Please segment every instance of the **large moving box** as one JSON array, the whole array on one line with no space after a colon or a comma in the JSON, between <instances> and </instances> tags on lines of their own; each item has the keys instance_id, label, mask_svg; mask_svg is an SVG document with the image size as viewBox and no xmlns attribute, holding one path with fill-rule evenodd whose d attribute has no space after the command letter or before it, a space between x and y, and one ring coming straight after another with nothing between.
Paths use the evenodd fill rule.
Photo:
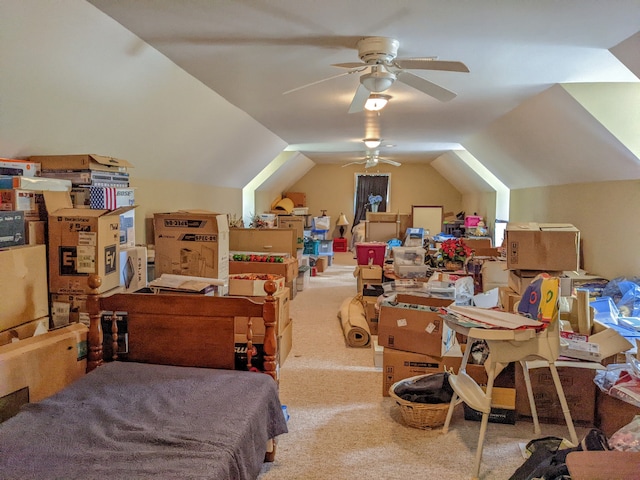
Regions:
<instances>
[{"instance_id":1,"label":"large moving box","mask_svg":"<svg viewBox=\"0 0 640 480\"><path fill-rule=\"evenodd\" d=\"M81 324L76 324L0 347L0 397L23 391L27 392L24 398L30 402L35 402L43 399L55 393L85 374L87 361L87 327ZM0 416L4 416L2 405L0 405Z\"/></svg>"},{"instance_id":2,"label":"large moving box","mask_svg":"<svg viewBox=\"0 0 640 480\"><path fill-rule=\"evenodd\" d=\"M508 269L560 271L566 270L571 271L579 270L579 254L580 232L576 227L570 224L548 223L509 223L506 228L507 264Z\"/></svg>"},{"instance_id":3,"label":"large moving box","mask_svg":"<svg viewBox=\"0 0 640 480\"><path fill-rule=\"evenodd\" d=\"M0 303L0 331L6 330L49 315L47 277L47 270L46 247L42 245L28 245L26 246L18 246L0 250L0 291L3 299Z\"/></svg>"},{"instance_id":4,"label":"large moving box","mask_svg":"<svg viewBox=\"0 0 640 480\"><path fill-rule=\"evenodd\" d=\"M274 228L259 229L245 228L232 228L229 233L229 250L236 252L258 252L274 254L279 253L285 253L292 257L296 257L298 246L296 229Z\"/></svg>"},{"instance_id":5,"label":"large moving box","mask_svg":"<svg viewBox=\"0 0 640 480\"><path fill-rule=\"evenodd\" d=\"M419 299L420 303L383 302L380 307L378 326L378 339L381 346L439 357L444 356L449 349L455 344L455 333L447 327L440 315L440 308L451 305L452 300L424 297Z\"/></svg>"},{"instance_id":6,"label":"large moving box","mask_svg":"<svg viewBox=\"0 0 640 480\"><path fill-rule=\"evenodd\" d=\"M87 278L89 274L98 274L103 282L98 289L99 294L119 286L120 214L135 207L125 207L114 210L103 210L72 207L71 199L68 192L44 192L45 201L49 214L49 287L51 293L65 293L70 294L89 293Z\"/></svg>"},{"instance_id":7,"label":"large moving box","mask_svg":"<svg viewBox=\"0 0 640 480\"><path fill-rule=\"evenodd\" d=\"M244 261L235 261L233 260L229 262L229 274L256 273L264 273L284 276L286 284L297 279L298 273L298 258L285 258L282 263L270 262Z\"/></svg>"},{"instance_id":8,"label":"large moving box","mask_svg":"<svg viewBox=\"0 0 640 480\"><path fill-rule=\"evenodd\" d=\"M155 257L155 275L157 279L164 273L223 279L229 278L229 227L226 215L203 211L185 211L167 213L154 213Z\"/></svg>"},{"instance_id":9,"label":"large moving box","mask_svg":"<svg viewBox=\"0 0 640 480\"><path fill-rule=\"evenodd\" d=\"M414 376L452 370L456 373L460 366L462 357L456 356L449 356L439 357L405 351L384 347L383 352L383 373L382 392L383 396L389 396L389 388L395 383L406 378Z\"/></svg>"},{"instance_id":10,"label":"large moving box","mask_svg":"<svg viewBox=\"0 0 640 480\"><path fill-rule=\"evenodd\" d=\"M576 424L590 426L594 424L595 418L596 394L597 388L593 380L597 369L603 366L592 362L570 362L558 361L556 364L558 373L572 418ZM538 415L541 422L561 424L565 423L564 415L549 368L542 362L528 362L533 365L539 365L538 369L529 367L530 376ZM531 417L531 412L522 369L519 363L516 363L516 411L520 416Z\"/></svg>"}]
</instances>

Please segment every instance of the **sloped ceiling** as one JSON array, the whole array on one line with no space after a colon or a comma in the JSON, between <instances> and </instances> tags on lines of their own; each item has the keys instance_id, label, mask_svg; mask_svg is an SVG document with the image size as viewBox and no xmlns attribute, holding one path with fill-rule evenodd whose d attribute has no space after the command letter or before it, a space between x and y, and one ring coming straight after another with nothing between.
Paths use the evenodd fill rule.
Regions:
<instances>
[{"instance_id":1,"label":"sloped ceiling","mask_svg":"<svg viewBox=\"0 0 640 480\"><path fill-rule=\"evenodd\" d=\"M514 189L541 186L640 178L640 165L637 157L579 103L559 84L528 100L465 142L466 149L477 158L509 188Z\"/></svg>"},{"instance_id":2,"label":"sloped ceiling","mask_svg":"<svg viewBox=\"0 0 640 480\"><path fill-rule=\"evenodd\" d=\"M2 73L0 77L0 156L22 158L37 154L97 153L126 159L134 165L136 176L151 179L169 179L179 177L181 181L224 187L243 188L287 146L285 142L247 114L233 105L93 6L81 0L54 2L27 0L3 2L0 17Z\"/></svg>"}]
</instances>

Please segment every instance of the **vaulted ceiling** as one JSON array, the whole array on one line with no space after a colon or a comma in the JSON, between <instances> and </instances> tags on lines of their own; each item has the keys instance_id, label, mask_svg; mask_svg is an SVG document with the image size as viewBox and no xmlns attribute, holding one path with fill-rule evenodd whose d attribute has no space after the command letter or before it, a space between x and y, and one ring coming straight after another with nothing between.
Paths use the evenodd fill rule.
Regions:
<instances>
[{"instance_id":1,"label":"vaulted ceiling","mask_svg":"<svg viewBox=\"0 0 640 480\"><path fill-rule=\"evenodd\" d=\"M178 157L190 159L181 163L181 176L190 181L204 181L225 187L243 188L262 173L262 184L285 188L319 162L342 164L365 157L363 137L382 137L381 156L402 162L430 163L462 192L489 189L492 180L513 188L595 181L640 178L640 0L593 1L575 0L520 0L511 2L415 0L135 0L69 0L54 4L40 0L11 1L3 4L2 27L6 40L0 54L10 67L3 69L2 87L4 138L3 154L19 156L45 151L67 153L70 145L62 140L72 135L77 148L117 156L120 152L136 164L136 172L150 176L166 175ZM331 64L359 62L357 40L372 36L394 37L399 43L397 58L428 57L463 62L470 72L411 70L415 75L458 94L450 101L440 101L397 80L385 93L393 97L381 113L347 113L363 71L331 78L348 70ZM26 114L23 90L37 79L29 100L46 106L41 115ZM64 110L73 104L76 121ZM95 136L98 128L106 132L104 138ZM203 170L220 174L203 177ZM77 122L93 113L91 121Z\"/></svg>"}]
</instances>

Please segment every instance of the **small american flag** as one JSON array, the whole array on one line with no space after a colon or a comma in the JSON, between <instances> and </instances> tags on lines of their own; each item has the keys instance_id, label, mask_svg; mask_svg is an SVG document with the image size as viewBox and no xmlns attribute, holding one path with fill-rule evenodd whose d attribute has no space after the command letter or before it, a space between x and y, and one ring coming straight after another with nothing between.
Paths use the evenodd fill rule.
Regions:
<instances>
[{"instance_id":1,"label":"small american flag","mask_svg":"<svg viewBox=\"0 0 640 480\"><path fill-rule=\"evenodd\" d=\"M117 189L114 187L90 187L90 208L95 209L104 209L113 210L117 208Z\"/></svg>"}]
</instances>

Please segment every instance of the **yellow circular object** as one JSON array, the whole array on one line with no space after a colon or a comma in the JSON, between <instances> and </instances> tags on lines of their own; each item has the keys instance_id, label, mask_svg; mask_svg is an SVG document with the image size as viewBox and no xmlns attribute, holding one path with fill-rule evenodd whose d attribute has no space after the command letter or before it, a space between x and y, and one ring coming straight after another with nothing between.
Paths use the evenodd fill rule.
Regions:
<instances>
[{"instance_id":1,"label":"yellow circular object","mask_svg":"<svg viewBox=\"0 0 640 480\"><path fill-rule=\"evenodd\" d=\"M287 214L291 214L294 208L294 204L292 200L289 198L282 198L276 205L274 209L277 210L282 210L286 211Z\"/></svg>"}]
</instances>

